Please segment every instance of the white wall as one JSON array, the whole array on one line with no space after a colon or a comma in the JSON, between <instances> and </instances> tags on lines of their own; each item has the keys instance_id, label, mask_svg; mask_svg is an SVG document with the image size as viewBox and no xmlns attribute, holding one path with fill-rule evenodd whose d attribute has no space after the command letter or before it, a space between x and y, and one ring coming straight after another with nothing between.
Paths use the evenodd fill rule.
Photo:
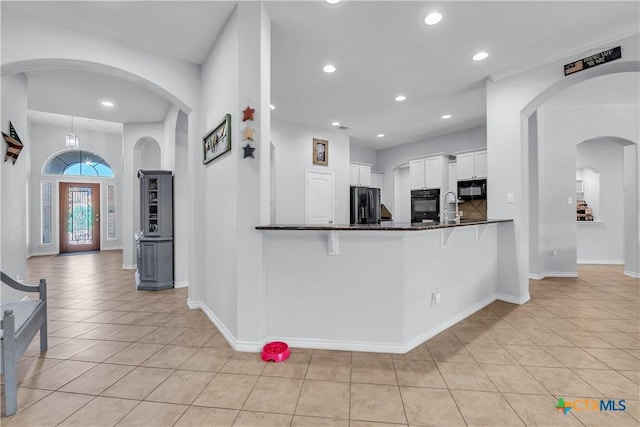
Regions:
<instances>
[{"instance_id":1,"label":"white wall","mask_svg":"<svg viewBox=\"0 0 640 427\"><path fill-rule=\"evenodd\" d=\"M101 184L101 231L101 249L114 249L122 247L122 219L124 211L122 204L121 189L122 145L122 135L78 129L74 130L80 141L80 148L94 153L102 157L112 168L115 178L101 178L46 175L42 174L43 168L48 161L57 154L66 150L64 143L65 135L69 132L68 128L47 125L36 123L30 123L30 142L33 147L31 158L32 177L31 181L30 212L30 238L32 255L57 254L59 250L59 182L89 182ZM41 191L40 187L42 182L52 182L52 243L44 245L40 243L41 217ZM114 184L116 188L116 240L107 240L107 184Z\"/></svg>"},{"instance_id":2,"label":"white wall","mask_svg":"<svg viewBox=\"0 0 640 427\"><path fill-rule=\"evenodd\" d=\"M637 104L622 105L560 106L543 106L538 110L539 128L539 164L540 168L539 185L539 259L540 275L576 275L578 254L578 225L575 220L575 186L576 166L585 166L578 163L577 145L593 138L616 137L635 142L640 138L640 110ZM602 191L601 210L606 213L608 219L600 231L606 230L611 233L592 233L598 230L591 224L592 238L617 238L620 243L592 242L600 248L597 252L590 250L588 260L623 260L621 244L623 239L622 214L625 200L622 196L623 172L623 148L613 141L608 147L594 153L601 156L598 164L608 172L606 189L611 192L605 197L606 191ZM553 251L557 252L556 259L550 257ZM599 142L586 142L588 147ZM568 204L568 198L573 198L572 204ZM621 214L616 216L615 209ZM595 258L598 253L602 256Z\"/></svg>"},{"instance_id":3,"label":"white wall","mask_svg":"<svg viewBox=\"0 0 640 427\"><path fill-rule=\"evenodd\" d=\"M366 164L375 165L376 163L376 150L366 147L356 143L350 142L349 151L350 161L356 163L362 163Z\"/></svg>"},{"instance_id":4,"label":"white wall","mask_svg":"<svg viewBox=\"0 0 640 427\"><path fill-rule=\"evenodd\" d=\"M276 178L276 223L283 224L305 224L305 174L307 170L332 171L334 175L335 195L335 224L348 224L349 220L350 142L348 136L320 129L313 129L297 124L280 120L272 120L272 142L275 148L275 155L277 167L275 172ZM313 165L312 158L313 138L329 140L329 154L327 166Z\"/></svg>"},{"instance_id":5,"label":"white wall","mask_svg":"<svg viewBox=\"0 0 640 427\"><path fill-rule=\"evenodd\" d=\"M9 134L9 122L10 120L24 145L15 165L11 161L3 162L7 146L3 139L0 154L1 191L0 195L1 203L1 250L0 267L2 271L13 277L26 278L27 243L26 226L28 219L27 202L28 180L30 168L31 147L27 121L27 79L22 73L2 78L1 91L2 97L0 115L0 127L4 133ZM2 293L1 298L3 303L19 300L23 294L2 284Z\"/></svg>"},{"instance_id":6,"label":"white wall","mask_svg":"<svg viewBox=\"0 0 640 427\"><path fill-rule=\"evenodd\" d=\"M394 214L394 170L401 165L406 164L412 159L431 156L438 154L453 154L465 151L480 150L486 148L486 131L484 127L479 127L436 137L391 148L376 151L376 163L373 169L384 173L382 192L384 196L383 204ZM408 185L405 191L409 191Z\"/></svg>"},{"instance_id":7,"label":"white wall","mask_svg":"<svg viewBox=\"0 0 640 427\"><path fill-rule=\"evenodd\" d=\"M586 262L597 263L624 263L624 193L623 189L624 179L624 146L615 141L599 140L591 140L579 144L577 148L577 167L593 168L599 172L599 191L591 195L591 187L598 184L587 177L587 169L585 169L585 199L589 204L593 203L596 222L577 222L577 255L578 263Z\"/></svg>"},{"instance_id":8,"label":"white wall","mask_svg":"<svg viewBox=\"0 0 640 427\"><path fill-rule=\"evenodd\" d=\"M544 102L563 89L588 79L615 72L638 71L640 54L638 34L636 30L585 42L583 46L577 46L574 51L550 59L549 63L526 71L499 76L487 81L487 132L488 172L491 182L488 188L488 216L492 218L514 218L514 248L515 260L514 267L517 271L518 280L509 285L516 288L512 294L518 294L524 299L528 299L529 261L529 205L536 202L529 200L529 178L530 174L529 153L529 118ZM562 72L564 64L574 61L576 57L582 57L582 53L594 50L594 46L621 46L623 53L622 59L565 77ZM507 196L513 193L513 202L508 201Z\"/></svg>"}]
</instances>

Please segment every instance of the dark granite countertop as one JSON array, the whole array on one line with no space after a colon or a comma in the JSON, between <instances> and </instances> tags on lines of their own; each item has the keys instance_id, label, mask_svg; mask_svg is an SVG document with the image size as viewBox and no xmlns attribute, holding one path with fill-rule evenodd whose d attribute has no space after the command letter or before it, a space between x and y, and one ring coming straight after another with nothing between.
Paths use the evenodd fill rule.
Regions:
<instances>
[{"instance_id":1,"label":"dark granite countertop","mask_svg":"<svg viewBox=\"0 0 640 427\"><path fill-rule=\"evenodd\" d=\"M335 230L340 231L412 231L429 230L445 228L508 222L514 221L511 219L489 219L487 220L464 220L459 224L441 224L436 222L428 223L416 223L402 222L384 221L379 224L362 224L352 225L348 224L316 225L292 224L274 224L259 226L255 227L259 230L308 230L331 231Z\"/></svg>"}]
</instances>

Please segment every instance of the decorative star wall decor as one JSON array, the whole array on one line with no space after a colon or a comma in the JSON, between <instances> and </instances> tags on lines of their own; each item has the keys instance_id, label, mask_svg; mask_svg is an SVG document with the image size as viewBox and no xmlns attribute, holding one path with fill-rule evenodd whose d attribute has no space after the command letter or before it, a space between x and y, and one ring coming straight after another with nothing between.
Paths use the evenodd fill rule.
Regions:
<instances>
[{"instance_id":1,"label":"decorative star wall decor","mask_svg":"<svg viewBox=\"0 0 640 427\"><path fill-rule=\"evenodd\" d=\"M244 129L243 134L243 138L247 140L254 140L254 128L248 126Z\"/></svg>"},{"instance_id":2,"label":"decorative star wall decor","mask_svg":"<svg viewBox=\"0 0 640 427\"><path fill-rule=\"evenodd\" d=\"M249 120L253 121L254 119L254 115L255 109L253 109L248 106L247 107L244 111L243 109L243 122Z\"/></svg>"},{"instance_id":3,"label":"decorative star wall decor","mask_svg":"<svg viewBox=\"0 0 640 427\"><path fill-rule=\"evenodd\" d=\"M8 135L3 132L2 133L4 139L7 144L7 149L5 157L5 162L10 159L12 160L12 164L15 164L23 146L23 144L20 139L11 122L9 122L10 132L9 130L10 135Z\"/></svg>"},{"instance_id":4,"label":"decorative star wall decor","mask_svg":"<svg viewBox=\"0 0 640 427\"><path fill-rule=\"evenodd\" d=\"M254 154L255 149L253 146L252 148L248 142L247 144L244 148L243 146L244 153L243 158L252 157L250 158L255 158L253 152Z\"/></svg>"}]
</instances>

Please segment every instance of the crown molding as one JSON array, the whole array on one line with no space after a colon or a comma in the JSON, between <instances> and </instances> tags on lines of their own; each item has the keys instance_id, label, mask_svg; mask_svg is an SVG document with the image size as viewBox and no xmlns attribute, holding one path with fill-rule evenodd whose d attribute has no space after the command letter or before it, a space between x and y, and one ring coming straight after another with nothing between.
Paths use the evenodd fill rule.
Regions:
<instances>
[{"instance_id":1,"label":"crown molding","mask_svg":"<svg viewBox=\"0 0 640 427\"><path fill-rule=\"evenodd\" d=\"M608 44L618 41L631 36L640 34L638 26L634 26L618 30L596 37L592 38L552 55L525 64L514 68L489 75L488 79L492 81L498 81L563 59L572 58L578 59L586 55L591 51L597 51L606 48ZM567 60L569 63L572 59Z\"/></svg>"}]
</instances>

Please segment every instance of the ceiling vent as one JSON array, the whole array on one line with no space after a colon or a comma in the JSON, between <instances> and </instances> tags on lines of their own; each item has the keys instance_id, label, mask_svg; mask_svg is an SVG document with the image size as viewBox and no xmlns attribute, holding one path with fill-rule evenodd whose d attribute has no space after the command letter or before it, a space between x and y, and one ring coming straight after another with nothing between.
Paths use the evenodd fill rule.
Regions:
<instances>
[{"instance_id":1,"label":"ceiling vent","mask_svg":"<svg viewBox=\"0 0 640 427\"><path fill-rule=\"evenodd\" d=\"M342 130L346 130L350 129L349 127L342 125L340 126L336 129Z\"/></svg>"}]
</instances>

